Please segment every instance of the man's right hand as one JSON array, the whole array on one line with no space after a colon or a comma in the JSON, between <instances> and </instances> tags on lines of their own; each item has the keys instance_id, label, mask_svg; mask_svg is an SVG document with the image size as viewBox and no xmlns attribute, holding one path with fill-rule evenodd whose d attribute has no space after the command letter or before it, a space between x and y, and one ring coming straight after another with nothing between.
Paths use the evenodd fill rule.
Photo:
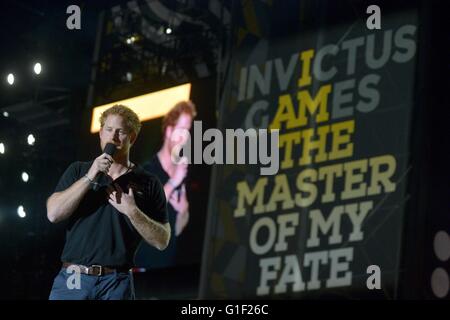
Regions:
<instances>
[{"instance_id":1,"label":"man's right hand","mask_svg":"<svg viewBox=\"0 0 450 320\"><path fill-rule=\"evenodd\" d=\"M94 180L97 175L100 172L104 172L106 175L108 172L110 167L114 160L111 156L105 153L103 153L103 154L96 158L90 168L87 174L88 178L92 180Z\"/></svg>"}]
</instances>

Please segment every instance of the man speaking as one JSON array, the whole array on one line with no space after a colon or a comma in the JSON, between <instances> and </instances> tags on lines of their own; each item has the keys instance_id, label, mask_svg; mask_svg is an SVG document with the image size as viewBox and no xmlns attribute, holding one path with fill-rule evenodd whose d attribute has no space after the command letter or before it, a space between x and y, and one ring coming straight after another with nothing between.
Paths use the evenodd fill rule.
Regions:
<instances>
[{"instance_id":1,"label":"man speaking","mask_svg":"<svg viewBox=\"0 0 450 320\"><path fill-rule=\"evenodd\" d=\"M167 214L166 199L163 187L157 178L129 160L130 149L136 140L141 126L138 116L130 109L121 105L116 105L103 112L100 119L101 127L99 134L102 154L91 162L75 162L71 164L60 179L53 194L47 199L47 217L53 223L66 220L66 241L61 258L63 266L54 281L49 300L73 299L82 300L132 299L133 295L133 285L131 276L128 271L133 265L134 254L142 238L148 243L160 250L164 250L169 242L171 232ZM73 276L79 276L78 282L71 283Z\"/></svg>"}]
</instances>

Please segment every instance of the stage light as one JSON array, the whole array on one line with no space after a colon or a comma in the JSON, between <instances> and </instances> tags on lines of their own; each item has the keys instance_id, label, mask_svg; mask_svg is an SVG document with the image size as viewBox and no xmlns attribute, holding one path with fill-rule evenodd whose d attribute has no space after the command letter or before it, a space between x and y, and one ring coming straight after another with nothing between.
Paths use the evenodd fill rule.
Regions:
<instances>
[{"instance_id":1,"label":"stage light","mask_svg":"<svg viewBox=\"0 0 450 320\"><path fill-rule=\"evenodd\" d=\"M22 176L21 176L23 181L26 182L28 182L29 178L29 177L28 173L24 172L22 172Z\"/></svg>"},{"instance_id":2,"label":"stage light","mask_svg":"<svg viewBox=\"0 0 450 320\"><path fill-rule=\"evenodd\" d=\"M26 217L26 213L23 206L21 205L20 205L17 210L17 215L18 213L19 217L24 218Z\"/></svg>"},{"instance_id":3,"label":"stage light","mask_svg":"<svg viewBox=\"0 0 450 320\"><path fill-rule=\"evenodd\" d=\"M127 72L126 75L126 79L129 83L130 82L133 80L133 76L131 72Z\"/></svg>"},{"instance_id":4,"label":"stage light","mask_svg":"<svg viewBox=\"0 0 450 320\"><path fill-rule=\"evenodd\" d=\"M166 34L171 34L172 33L172 29L170 27L166 28L166 32L165 30Z\"/></svg>"},{"instance_id":5,"label":"stage light","mask_svg":"<svg viewBox=\"0 0 450 320\"><path fill-rule=\"evenodd\" d=\"M28 144L32 146L32 144L33 146L36 140L34 136L32 135L34 134L29 134L27 138L27 140Z\"/></svg>"},{"instance_id":6,"label":"stage light","mask_svg":"<svg viewBox=\"0 0 450 320\"><path fill-rule=\"evenodd\" d=\"M133 36L129 37L126 39L126 42L127 44L131 44L137 41L137 37Z\"/></svg>"},{"instance_id":7,"label":"stage light","mask_svg":"<svg viewBox=\"0 0 450 320\"><path fill-rule=\"evenodd\" d=\"M34 69L35 74L39 75L41 73L42 69L42 67L40 63L38 63L40 62L36 63L35 62Z\"/></svg>"},{"instance_id":8,"label":"stage light","mask_svg":"<svg viewBox=\"0 0 450 320\"><path fill-rule=\"evenodd\" d=\"M15 80L14 76L11 72L9 75L8 73L7 80L7 81L9 85L13 85L14 84L14 80Z\"/></svg>"},{"instance_id":9,"label":"stage light","mask_svg":"<svg viewBox=\"0 0 450 320\"><path fill-rule=\"evenodd\" d=\"M2 143L0 143L0 154L4 154L5 152L5 145Z\"/></svg>"},{"instance_id":10,"label":"stage light","mask_svg":"<svg viewBox=\"0 0 450 320\"><path fill-rule=\"evenodd\" d=\"M6 111L4 111L3 114L4 117L9 117L9 113Z\"/></svg>"}]
</instances>

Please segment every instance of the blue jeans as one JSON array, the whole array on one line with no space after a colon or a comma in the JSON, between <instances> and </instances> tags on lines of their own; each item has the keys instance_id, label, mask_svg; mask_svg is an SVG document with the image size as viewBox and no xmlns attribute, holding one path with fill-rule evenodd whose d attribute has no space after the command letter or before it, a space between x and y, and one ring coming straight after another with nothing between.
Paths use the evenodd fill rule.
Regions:
<instances>
[{"instance_id":1,"label":"blue jeans","mask_svg":"<svg viewBox=\"0 0 450 320\"><path fill-rule=\"evenodd\" d=\"M132 275L131 273L116 272L101 276L97 276L82 274L68 273L66 268L62 268L56 277L54 281L50 295L49 300L134 300L134 289ZM74 280L76 276L79 276L79 281Z\"/></svg>"}]
</instances>

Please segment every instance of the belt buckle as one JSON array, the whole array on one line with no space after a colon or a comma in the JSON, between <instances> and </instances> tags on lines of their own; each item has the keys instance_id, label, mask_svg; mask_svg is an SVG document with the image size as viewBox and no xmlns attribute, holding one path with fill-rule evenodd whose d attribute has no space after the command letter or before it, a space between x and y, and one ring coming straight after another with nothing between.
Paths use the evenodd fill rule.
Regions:
<instances>
[{"instance_id":1,"label":"belt buckle","mask_svg":"<svg viewBox=\"0 0 450 320\"><path fill-rule=\"evenodd\" d=\"M99 272L98 276L102 276L103 274L103 267L100 265L92 265L91 268L92 268L94 275L95 273L95 269L98 268Z\"/></svg>"}]
</instances>

